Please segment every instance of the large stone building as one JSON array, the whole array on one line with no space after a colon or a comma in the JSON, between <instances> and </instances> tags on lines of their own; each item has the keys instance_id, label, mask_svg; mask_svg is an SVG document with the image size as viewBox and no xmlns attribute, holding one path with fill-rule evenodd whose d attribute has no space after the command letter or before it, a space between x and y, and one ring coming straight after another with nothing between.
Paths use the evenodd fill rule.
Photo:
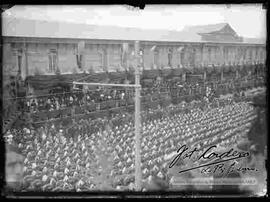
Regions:
<instances>
[{"instance_id":1,"label":"large stone building","mask_svg":"<svg viewBox=\"0 0 270 202\"><path fill-rule=\"evenodd\" d=\"M266 54L264 41L255 40L251 41L240 36L233 30L229 24L225 23L213 25L190 27L185 28L182 32L163 30L144 30L132 28L108 27L104 27L93 25L51 22L18 19L10 22L4 22L3 31L3 65L4 75L19 74L23 80L29 76L57 74L70 74L82 72L119 71L123 71L133 66L132 58L134 47L134 40L140 40L140 53L142 56L141 62L144 69L193 67L191 66L249 63L264 63Z\"/></svg>"}]
</instances>

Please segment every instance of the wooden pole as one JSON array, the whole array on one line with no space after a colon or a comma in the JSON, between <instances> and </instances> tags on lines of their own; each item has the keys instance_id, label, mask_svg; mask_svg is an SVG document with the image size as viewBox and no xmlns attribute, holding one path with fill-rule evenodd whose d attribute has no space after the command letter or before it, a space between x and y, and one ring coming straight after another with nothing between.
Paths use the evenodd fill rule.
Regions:
<instances>
[{"instance_id":1,"label":"wooden pole","mask_svg":"<svg viewBox=\"0 0 270 202\"><path fill-rule=\"evenodd\" d=\"M141 134L140 130L141 126L140 107L140 93L141 89L140 80L139 59L139 41L135 41L135 55L136 59L135 74L135 84L111 84L95 83L77 82L73 82L73 88L76 88L76 85L80 85L101 86L111 86L124 87L128 87L135 88L135 185L136 191L141 191L142 189L142 182L141 161Z\"/></svg>"},{"instance_id":2,"label":"wooden pole","mask_svg":"<svg viewBox=\"0 0 270 202\"><path fill-rule=\"evenodd\" d=\"M24 80L25 80L29 73L28 64L28 47L25 42L25 38L24 40L24 48L25 62L25 75L23 79Z\"/></svg>"},{"instance_id":3,"label":"wooden pole","mask_svg":"<svg viewBox=\"0 0 270 202\"><path fill-rule=\"evenodd\" d=\"M135 76L135 86L136 84L135 91L135 183L136 191L141 191L142 174L141 173L141 139L140 128L141 124L140 115L140 89L141 91L140 80L139 61L139 41L135 41L135 55L136 59Z\"/></svg>"}]
</instances>

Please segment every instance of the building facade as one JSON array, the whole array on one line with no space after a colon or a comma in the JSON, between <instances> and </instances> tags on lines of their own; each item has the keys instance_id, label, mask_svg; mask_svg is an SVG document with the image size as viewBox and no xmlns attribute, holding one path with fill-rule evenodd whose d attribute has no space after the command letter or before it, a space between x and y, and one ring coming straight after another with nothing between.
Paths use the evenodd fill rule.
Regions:
<instances>
[{"instance_id":1,"label":"building facade","mask_svg":"<svg viewBox=\"0 0 270 202\"><path fill-rule=\"evenodd\" d=\"M141 30L133 28L119 28L111 27L109 28L82 24L82 25L67 23L43 22L28 20L22 20L18 19L14 24L3 25L3 61L2 65L4 86L9 85L10 77L20 78L22 82L31 77L46 75L71 75L81 73L90 74L104 72L123 72L135 68L134 47L134 40L140 41L140 65L144 70L155 69L162 69L173 68L171 69L213 66L248 64L265 64L266 56L265 42L256 40L251 41L239 36L227 23L222 23L213 25L186 27L182 32L162 30ZM12 30L7 28L12 26Z\"/></svg>"},{"instance_id":2,"label":"building facade","mask_svg":"<svg viewBox=\"0 0 270 202\"><path fill-rule=\"evenodd\" d=\"M102 72L124 71L125 69L134 68L133 60L134 50L133 41L103 40L50 39L42 38L4 37L3 52L3 65L4 75L15 75L19 74L24 79L28 76L58 74L68 74L84 72ZM244 64L265 63L266 55L265 45L256 44L216 43L205 42L201 43L175 42L170 42L140 41L140 48L141 62L144 69L154 69L192 67L198 67L202 65ZM84 43L83 51L79 51L80 47L78 45L82 40Z\"/></svg>"}]
</instances>

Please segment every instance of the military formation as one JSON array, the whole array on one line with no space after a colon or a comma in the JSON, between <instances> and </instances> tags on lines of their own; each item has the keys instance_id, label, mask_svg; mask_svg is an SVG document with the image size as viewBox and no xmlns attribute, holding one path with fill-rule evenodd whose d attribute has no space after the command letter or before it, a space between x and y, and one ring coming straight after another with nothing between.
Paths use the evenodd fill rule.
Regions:
<instances>
[{"instance_id":1,"label":"military formation","mask_svg":"<svg viewBox=\"0 0 270 202\"><path fill-rule=\"evenodd\" d=\"M117 114L111 119L103 118L75 121L67 128L62 125L46 124L39 128L25 128L21 130L9 130L9 143L17 146L25 157L23 171L24 175L22 188L26 191L32 190L49 191L85 191L109 189L114 190L134 190L134 165L135 161L134 144L134 128L132 115L128 113ZM171 159L165 158L178 150L180 145L185 144L191 147L196 147L201 150L216 143L220 148L228 148L236 145L243 140L256 116L252 106L244 102L234 102L229 100L221 106L202 109L199 103L188 104L183 103L153 110L142 112L142 143L141 147L142 163L143 190L151 190L154 179L160 180L168 189L174 186L170 184L173 173L168 167ZM99 176L106 177L102 184Z\"/></svg>"}]
</instances>

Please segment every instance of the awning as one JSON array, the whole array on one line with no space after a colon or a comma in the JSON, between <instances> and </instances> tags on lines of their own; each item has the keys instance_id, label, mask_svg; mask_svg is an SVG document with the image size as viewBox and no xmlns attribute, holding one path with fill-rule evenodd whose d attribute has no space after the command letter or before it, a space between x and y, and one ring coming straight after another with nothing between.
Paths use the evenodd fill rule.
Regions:
<instances>
[{"instance_id":1,"label":"awning","mask_svg":"<svg viewBox=\"0 0 270 202\"><path fill-rule=\"evenodd\" d=\"M153 79L160 75L160 74L159 70L155 69L153 70L144 70L142 74L142 78L147 79Z\"/></svg>"},{"instance_id":2,"label":"awning","mask_svg":"<svg viewBox=\"0 0 270 202\"><path fill-rule=\"evenodd\" d=\"M28 84L36 90L48 90L57 87L61 87L65 88L70 87L72 86L72 82L77 80L81 78L86 76L86 74L70 74L66 75L44 75L30 76L26 78L26 83Z\"/></svg>"}]
</instances>

